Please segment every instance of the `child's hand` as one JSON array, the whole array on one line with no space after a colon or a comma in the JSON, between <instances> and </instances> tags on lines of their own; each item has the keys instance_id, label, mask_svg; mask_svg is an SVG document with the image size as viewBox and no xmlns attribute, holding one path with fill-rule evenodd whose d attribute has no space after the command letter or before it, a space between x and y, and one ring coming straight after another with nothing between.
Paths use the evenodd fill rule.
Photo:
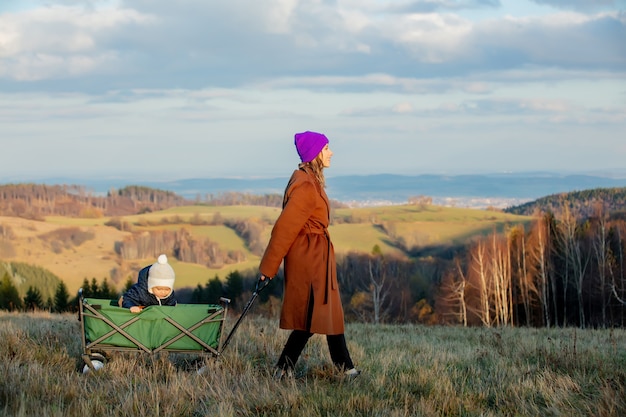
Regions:
<instances>
[{"instance_id":1,"label":"child's hand","mask_svg":"<svg viewBox=\"0 0 626 417\"><path fill-rule=\"evenodd\" d=\"M141 312L142 308L143 307L137 306L133 306L131 307L130 308L130 312L133 313L137 313Z\"/></svg>"}]
</instances>

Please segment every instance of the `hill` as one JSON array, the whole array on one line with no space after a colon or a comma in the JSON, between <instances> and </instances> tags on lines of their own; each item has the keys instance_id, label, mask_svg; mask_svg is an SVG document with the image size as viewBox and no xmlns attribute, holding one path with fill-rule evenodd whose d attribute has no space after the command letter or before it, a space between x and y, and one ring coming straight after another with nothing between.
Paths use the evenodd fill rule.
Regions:
<instances>
[{"instance_id":1,"label":"hill","mask_svg":"<svg viewBox=\"0 0 626 417\"><path fill-rule=\"evenodd\" d=\"M54 185L23 183L21 184L12 184L0 185L0 215L14 216L37 219L49 215L56 215L86 218L140 213L163 209L170 207L192 203L173 192L135 185L127 186L118 190L109 190L106 195L98 196L86 190L84 186L78 185Z\"/></svg>"},{"instance_id":2,"label":"hill","mask_svg":"<svg viewBox=\"0 0 626 417\"><path fill-rule=\"evenodd\" d=\"M554 194L540 198L536 200L503 210L508 213L520 215L532 215L538 211L548 212L559 214L566 206L575 216L583 218L590 217L596 215L599 210L610 213L623 213L626 209L626 187L620 188L598 188L586 190Z\"/></svg>"},{"instance_id":3,"label":"hill","mask_svg":"<svg viewBox=\"0 0 626 417\"><path fill-rule=\"evenodd\" d=\"M0 280L6 273L17 282L20 292L20 296L23 298L30 287L37 289L43 302L53 299L58 285L62 280L52 273L46 268L25 263L14 261L10 262L0 262Z\"/></svg>"},{"instance_id":4,"label":"hill","mask_svg":"<svg viewBox=\"0 0 626 417\"><path fill-rule=\"evenodd\" d=\"M172 255L171 260L177 274L177 286L193 288L216 276L224 277L233 270L256 271L262 250L268 240L272 225L281 210L275 207L253 206L216 206L194 205L125 216L90 218L76 218L61 216L48 216L41 220L26 219L0 215L0 229L4 231L5 238L0 238L0 260L28 263L46 268L63 280L71 293L77 290L84 280L108 278L109 282L119 288L143 266L153 262L159 251L171 253L176 242L193 242L189 247L210 249L211 257L202 253L193 258ZM370 253L376 245L387 254L407 259L414 247L461 244L474 236L487 234L510 225L529 222L531 218L493 211L412 205L358 208L339 208L333 210L333 225L329 229L338 255L354 252ZM143 243L143 239L148 239L150 245Z\"/></svg>"}]
</instances>

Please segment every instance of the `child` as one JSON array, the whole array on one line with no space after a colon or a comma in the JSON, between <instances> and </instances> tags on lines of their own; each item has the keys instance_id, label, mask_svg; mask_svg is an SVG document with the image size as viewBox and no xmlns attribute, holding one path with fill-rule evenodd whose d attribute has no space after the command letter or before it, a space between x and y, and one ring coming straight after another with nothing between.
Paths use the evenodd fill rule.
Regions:
<instances>
[{"instance_id":1,"label":"child","mask_svg":"<svg viewBox=\"0 0 626 417\"><path fill-rule=\"evenodd\" d=\"M122 295L119 301L119 305L125 308L129 308L132 313L139 313L144 307L152 305L162 305L175 306L177 303L174 293L173 287L175 279L175 273L172 267L168 263L167 256L163 254L158 257L157 262L140 270L138 276L138 281Z\"/></svg>"}]
</instances>

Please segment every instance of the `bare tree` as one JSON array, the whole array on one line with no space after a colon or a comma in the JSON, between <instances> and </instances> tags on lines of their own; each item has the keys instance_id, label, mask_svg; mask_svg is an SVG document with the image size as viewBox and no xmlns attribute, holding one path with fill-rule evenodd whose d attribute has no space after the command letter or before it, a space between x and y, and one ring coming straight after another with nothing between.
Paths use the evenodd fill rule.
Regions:
<instances>
[{"instance_id":1,"label":"bare tree","mask_svg":"<svg viewBox=\"0 0 626 417\"><path fill-rule=\"evenodd\" d=\"M533 305L540 297L536 281L536 276L538 275L537 266L534 262L533 250L537 250L533 245L532 235L527 236L524 226L519 225L512 229L511 234L511 239L512 253L514 256L516 275L515 279L513 279L512 288L518 292L512 297L519 300L523 306L525 318L525 324L529 325L535 322Z\"/></svg>"},{"instance_id":2,"label":"bare tree","mask_svg":"<svg viewBox=\"0 0 626 417\"><path fill-rule=\"evenodd\" d=\"M557 312L556 299L554 296L550 297L550 294L556 294L556 284L552 270L549 254L552 252L550 244L551 240L549 234L550 229L548 216L544 216L536 221L533 235L535 239L534 244L530 246L534 249L530 255L532 260L537 266L537 275L539 289L541 309L544 323L547 327L551 327L552 321L550 311L550 299L552 300L553 310L555 317Z\"/></svg>"},{"instance_id":3,"label":"bare tree","mask_svg":"<svg viewBox=\"0 0 626 417\"><path fill-rule=\"evenodd\" d=\"M369 288L372 298L374 313L374 323L379 324L381 321L383 314L383 306L388 298L389 296L389 289L387 283L387 278L386 263L382 253L377 253L375 248L373 256L369 258L368 262L369 280Z\"/></svg>"},{"instance_id":4,"label":"bare tree","mask_svg":"<svg viewBox=\"0 0 626 417\"><path fill-rule=\"evenodd\" d=\"M459 273L460 279L455 284L452 288L452 295L458 300L459 310L458 314L459 316L459 321L464 325L462 326L467 327L467 305L465 297L465 289L467 280L461 266L459 259L457 257L456 262L456 266Z\"/></svg>"},{"instance_id":5,"label":"bare tree","mask_svg":"<svg viewBox=\"0 0 626 417\"><path fill-rule=\"evenodd\" d=\"M602 326L606 326L607 322L607 310L608 300L607 293L609 272L612 254L610 252L610 248L608 244L608 232L607 217L602 206L596 207L597 222L592 244L597 264L598 284L599 290Z\"/></svg>"},{"instance_id":6,"label":"bare tree","mask_svg":"<svg viewBox=\"0 0 626 417\"><path fill-rule=\"evenodd\" d=\"M559 254L564 263L564 266L562 272L562 289L563 311L563 325L568 326L568 291L570 284L570 275L572 267L572 255L573 251L572 247L575 243L575 237L576 221L566 205L564 203L564 214L561 220L557 225L559 244L561 251Z\"/></svg>"},{"instance_id":7,"label":"bare tree","mask_svg":"<svg viewBox=\"0 0 626 417\"><path fill-rule=\"evenodd\" d=\"M583 298L583 283L589 261L589 256L585 256L582 252L582 245L577 220L572 214L567 205L565 204L563 216L560 222L561 237L564 250L562 254L565 260L565 276L563 293L564 295L564 324L567 324L567 292L569 285L573 286L576 292L578 307L578 314L579 326L583 328L586 327Z\"/></svg>"},{"instance_id":8,"label":"bare tree","mask_svg":"<svg viewBox=\"0 0 626 417\"><path fill-rule=\"evenodd\" d=\"M491 266L490 270L491 274L491 290L493 303L495 314L494 313L495 324L499 326L510 324L512 323L511 314L512 310L511 283L510 248L508 239L503 243L503 238L499 238L494 230L491 240Z\"/></svg>"},{"instance_id":9,"label":"bare tree","mask_svg":"<svg viewBox=\"0 0 626 417\"><path fill-rule=\"evenodd\" d=\"M479 295L478 300L478 305L476 313L485 327L492 327L492 321L490 301L490 284L488 274L488 270L485 247L483 241L478 241L471 250L471 259L470 263L477 282L476 286L477 286Z\"/></svg>"},{"instance_id":10,"label":"bare tree","mask_svg":"<svg viewBox=\"0 0 626 417\"><path fill-rule=\"evenodd\" d=\"M618 225L615 229L617 235L618 255L617 259L615 262L619 264L618 270L620 278L619 281L616 278L617 273L613 273L613 268L610 269L611 273L611 291L616 300L621 304L626 305L626 297L622 294L626 291L626 287L624 279L625 277L624 253L623 242L621 235L621 229ZM621 289L618 288L619 285L618 282L621 283Z\"/></svg>"},{"instance_id":11,"label":"bare tree","mask_svg":"<svg viewBox=\"0 0 626 417\"><path fill-rule=\"evenodd\" d=\"M384 321L391 314L392 308L401 301L392 298L398 276L400 272L393 259L387 260L376 245L371 254L350 254L337 263L338 277L345 294L352 294L350 301L352 312L362 320L377 323Z\"/></svg>"}]
</instances>

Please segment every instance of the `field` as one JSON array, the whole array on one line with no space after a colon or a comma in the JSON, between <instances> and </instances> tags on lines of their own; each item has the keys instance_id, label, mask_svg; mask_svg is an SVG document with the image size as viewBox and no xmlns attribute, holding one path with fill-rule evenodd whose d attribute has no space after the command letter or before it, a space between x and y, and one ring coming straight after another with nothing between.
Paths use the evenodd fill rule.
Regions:
<instances>
[{"instance_id":1,"label":"field","mask_svg":"<svg viewBox=\"0 0 626 417\"><path fill-rule=\"evenodd\" d=\"M298 364L295 377L279 380L273 379L273 366L288 334L277 328L277 320L252 313L242 322L233 340L221 357L197 363L193 355L113 353L103 370L82 375L80 326L75 315L58 315L46 313L0 313L0 416L27 416L361 416L626 416L626 331L622 329L586 330L567 328L558 329L425 327L417 325L380 325L347 323L346 335L353 359L363 373L354 379L345 379L331 367L324 339L317 335L312 338ZM196 370L204 363L208 372L198 375ZM235 316L227 319L227 331L235 320Z\"/></svg>"},{"instance_id":2,"label":"field","mask_svg":"<svg viewBox=\"0 0 626 417\"><path fill-rule=\"evenodd\" d=\"M354 251L369 252L378 244L383 253L407 256L397 244L401 241L405 247L419 247L462 243L477 235L484 235L511 225L530 222L530 218L493 211L427 206L404 205L383 207L339 209L333 211L335 220L329 229L337 254ZM155 259L139 259L123 265L114 250L115 242L121 241L130 234L105 225L110 218L79 219L55 216L39 221L10 217L0 217L0 225L10 228L13 235L8 246L0 240L0 260L24 262L46 268L62 279L71 293L75 293L84 280L108 278L114 268L130 271L152 263ZM216 215L224 219L249 219L264 220L271 223L281 212L277 208L250 206L211 207L207 206L187 206L162 211L124 217L119 219L130 224L134 232L185 228L194 236L210 239L219 243L221 249L242 251L245 255L245 261L218 269L171 260L177 274L177 287L195 287L199 284L203 285L216 275L222 278L234 270L244 271L257 269L259 258L248 250L243 240L231 229L222 225L207 225ZM93 238L75 246L52 249L40 236L63 228L76 228L93 234ZM272 228L267 225L262 234L262 240L267 243ZM119 289L125 284L125 278L112 283ZM135 277L129 271L128 276Z\"/></svg>"}]
</instances>

